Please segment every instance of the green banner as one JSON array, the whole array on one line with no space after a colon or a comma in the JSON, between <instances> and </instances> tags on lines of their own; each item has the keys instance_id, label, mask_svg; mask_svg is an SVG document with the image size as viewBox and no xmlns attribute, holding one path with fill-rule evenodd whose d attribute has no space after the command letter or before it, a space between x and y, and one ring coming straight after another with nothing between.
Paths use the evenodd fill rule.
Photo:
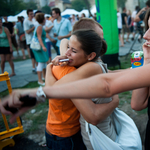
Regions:
<instances>
[{"instance_id":1,"label":"green banner","mask_svg":"<svg viewBox=\"0 0 150 150\"><path fill-rule=\"evenodd\" d=\"M108 47L106 54L114 54L118 53L119 49L119 42L118 35L117 18L117 1L115 0L95 0L96 7L97 11L97 21L102 25L104 33L104 39L106 40Z\"/></svg>"}]
</instances>

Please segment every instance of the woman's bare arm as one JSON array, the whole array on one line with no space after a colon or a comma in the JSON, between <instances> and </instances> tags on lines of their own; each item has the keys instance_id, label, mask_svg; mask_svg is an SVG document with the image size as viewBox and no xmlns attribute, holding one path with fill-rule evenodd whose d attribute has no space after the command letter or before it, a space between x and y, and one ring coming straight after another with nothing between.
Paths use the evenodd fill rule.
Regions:
<instances>
[{"instance_id":1,"label":"woman's bare arm","mask_svg":"<svg viewBox=\"0 0 150 150\"><path fill-rule=\"evenodd\" d=\"M4 30L7 36L9 43L11 53L13 51L12 46L11 37L10 33L8 29L4 27Z\"/></svg>"},{"instance_id":2,"label":"woman's bare arm","mask_svg":"<svg viewBox=\"0 0 150 150\"><path fill-rule=\"evenodd\" d=\"M96 125L101 122L109 116L118 105L119 104L119 100L118 95L114 95L113 98L113 100L111 102L103 104L97 104L93 103L91 99L72 99L72 101L82 115L86 121L94 125Z\"/></svg>"},{"instance_id":3,"label":"woman's bare arm","mask_svg":"<svg viewBox=\"0 0 150 150\"><path fill-rule=\"evenodd\" d=\"M74 71L66 75L59 80L54 84L54 86L59 85L66 83L73 82L71 81L76 81L82 79L90 77L94 75L96 75L102 73L102 70L100 66L98 66L100 65L93 62L88 62L90 63L87 63L83 65Z\"/></svg>"},{"instance_id":4,"label":"woman's bare arm","mask_svg":"<svg viewBox=\"0 0 150 150\"><path fill-rule=\"evenodd\" d=\"M53 86L54 84L54 82L55 84L57 80L54 76L52 72L52 70L53 64L51 63L47 65L46 70L45 84L45 86Z\"/></svg>"}]
</instances>

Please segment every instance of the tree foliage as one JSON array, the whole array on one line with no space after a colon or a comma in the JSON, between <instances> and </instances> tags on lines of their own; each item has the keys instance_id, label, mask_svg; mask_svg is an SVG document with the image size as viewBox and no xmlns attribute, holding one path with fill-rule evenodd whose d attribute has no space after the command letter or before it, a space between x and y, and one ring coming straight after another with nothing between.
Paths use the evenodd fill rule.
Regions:
<instances>
[{"instance_id":1,"label":"tree foliage","mask_svg":"<svg viewBox=\"0 0 150 150\"><path fill-rule=\"evenodd\" d=\"M35 2L31 1L26 3L25 2L26 8L26 9L30 9L37 10L37 4Z\"/></svg>"},{"instance_id":2,"label":"tree foliage","mask_svg":"<svg viewBox=\"0 0 150 150\"><path fill-rule=\"evenodd\" d=\"M41 10L43 13L50 14L51 12L51 10L49 6L45 6L41 8Z\"/></svg>"},{"instance_id":3,"label":"tree foliage","mask_svg":"<svg viewBox=\"0 0 150 150\"><path fill-rule=\"evenodd\" d=\"M128 0L117 0L117 6L122 8L125 7L125 2Z\"/></svg>"},{"instance_id":4,"label":"tree foliage","mask_svg":"<svg viewBox=\"0 0 150 150\"><path fill-rule=\"evenodd\" d=\"M30 9L28 8L33 9L37 9L36 3L32 2L26 3L23 2L23 0L0 0L0 16L8 16L12 15L13 16L19 13L23 10Z\"/></svg>"},{"instance_id":5,"label":"tree foliage","mask_svg":"<svg viewBox=\"0 0 150 150\"><path fill-rule=\"evenodd\" d=\"M83 9L87 9L87 7L86 3L82 0L83 1L79 0L73 0L71 3L73 9L77 10L78 11L82 11Z\"/></svg>"}]
</instances>

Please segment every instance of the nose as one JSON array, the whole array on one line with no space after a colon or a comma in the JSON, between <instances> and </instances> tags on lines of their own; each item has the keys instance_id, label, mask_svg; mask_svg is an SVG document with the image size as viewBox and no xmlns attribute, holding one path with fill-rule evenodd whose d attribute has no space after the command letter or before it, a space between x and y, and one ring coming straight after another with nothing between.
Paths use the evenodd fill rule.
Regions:
<instances>
[{"instance_id":1,"label":"nose","mask_svg":"<svg viewBox=\"0 0 150 150\"><path fill-rule=\"evenodd\" d=\"M148 29L144 35L143 38L148 41L150 41L150 29Z\"/></svg>"},{"instance_id":2,"label":"nose","mask_svg":"<svg viewBox=\"0 0 150 150\"><path fill-rule=\"evenodd\" d=\"M67 55L65 56L70 56L71 52L70 54L71 51L70 48L68 48L65 54Z\"/></svg>"}]
</instances>

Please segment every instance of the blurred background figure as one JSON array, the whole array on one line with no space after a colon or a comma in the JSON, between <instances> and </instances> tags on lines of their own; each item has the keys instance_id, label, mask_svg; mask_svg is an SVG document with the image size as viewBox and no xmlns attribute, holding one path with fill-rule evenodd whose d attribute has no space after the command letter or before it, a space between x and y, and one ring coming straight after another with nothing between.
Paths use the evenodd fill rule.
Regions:
<instances>
[{"instance_id":1,"label":"blurred background figure","mask_svg":"<svg viewBox=\"0 0 150 150\"><path fill-rule=\"evenodd\" d=\"M82 13L80 18L82 18L86 17L85 13Z\"/></svg>"},{"instance_id":2,"label":"blurred background figure","mask_svg":"<svg viewBox=\"0 0 150 150\"><path fill-rule=\"evenodd\" d=\"M127 10L127 22L129 31L127 32L127 36L126 41L129 41L129 38L130 34L133 30L132 22L131 15L131 11L129 10Z\"/></svg>"},{"instance_id":3,"label":"blurred background figure","mask_svg":"<svg viewBox=\"0 0 150 150\"><path fill-rule=\"evenodd\" d=\"M13 45L16 49L18 55L19 55L18 46L15 35L14 30L14 26L12 22L8 22L8 20L7 16L2 17L4 18L5 22L3 24L4 27L8 28L9 31L11 35L11 41ZM12 56L13 58L13 54L12 52Z\"/></svg>"},{"instance_id":4,"label":"blurred background figure","mask_svg":"<svg viewBox=\"0 0 150 150\"><path fill-rule=\"evenodd\" d=\"M118 29L119 39L121 43L120 47L124 47L124 43L123 39L121 35L122 25L122 21L121 12L120 14L119 10L117 10L117 21Z\"/></svg>"},{"instance_id":5,"label":"blurred background figure","mask_svg":"<svg viewBox=\"0 0 150 150\"><path fill-rule=\"evenodd\" d=\"M53 43L57 44L56 43L56 38L54 36L54 26L53 21L54 23L54 19L55 18L51 17L51 20L46 20L46 22L44 28L46 32L46 37L47 37L45 41L46 43L48 53L49 59L48 63L52 62L51 61L51 47L52 45L54 49L55 49L54 45L55 46Z\"/></svg>"},{"instance_id":6,"label":"blurred background figure","mask_svg":"<svg viewBox=\"0 0 150 150\"><path fill-rule=\"evenodd\" d=\"M26 47L27 49L26 43L25 34L24 30L22 17L18 17L18 22L16 24L16 28L18 37L19 45L21 49L23 55L23 59L26 59L25 52ZM29 48L28 50L27 48L28 54L30 56Z\"/></svg>"},{"instance_id":7,"label":"blurred background figure","mask_svg":"<svg viewBox=\"0 0 150 150\"><path fill-rule=\"evenodd\" d=\"M74 22L77 22L76 16L73 14L71 20L71 24L72 26L76 23Z\"/></svg>"},{"instance_id":8,"label":"blurred background figure","mask_svg":"<svg viewBox=\"0 0 150 150\"><path fill-rule=\"evenodd\" d=\"M122 36L124 42L124 39L125 33L131 32L130 31L128 26L127 19L126 9L124 6L123 11L121 15L122 17ZM126 41L127 42L129 42L127 38Z\"/></svg>"},{"instance_id":9,"label":"blurred background figure","mask_svg":"<svg viewBox=\"0 0 150 150\"><path fill-rule=\"evenodd\" d=\"M138 11L139 10L140 10L139 6L136 6L134 12L133 10L131 18L132 20L133 27L133 31L132 34L133 32L132 37L133 35L132 39L131 37L132 41L134 40L137 27L137 24L134 20Z\"/></svg>"},{"instance_id":10,"label":"blurred background figure","mask_svg":"<svg viewBox=\"0 0 150 150\"><path fill-rule=\"evenodd\" d=\"M77 13L76 18L78 21L79 19L79 15Z\"/></svg>"},{"instance_id":11,"label":"blurred background figure","mask_svg":"<svg viewBox=\"0 0 150 150\"><path fill-rule=\"evenodd\" d=\"M34 29L35 35L33 35L37 37L39 42L41 46L41 50L38 51L32 50L35 57L36 62L38 62L37 70L38 78L38 84L44 86L45 84L42 79L42 70L43 72L43 78L45 78L46 70L46 63L49 59L48 55L45 41L46 37L46 33L44 29L43 28L44 24L45 26L45 20L46 22L44 15L44 13L37 13L35 16L36 21L40 24Z\"/></svg>"},{"instance_id":12,"label":"blurred background figure","mask_svg":"<svg viewBox=\"0 0 150 150\"><path fill-rule=\"evenodd\" d=\"M2 17L0 17L0 49L1 65L1 72L4 73L5 64L6 60L9 62L12 72L9 76L10 76L10 77L15 75L14 64L12 60L12 59L11 55L13 50L12 50L11 35L8 29L8 28L2 26Z\"/></svg>"},{"instance_id":13,"label":"blurred background figure","mask_svg":"<svg viewBox=\"0 0 150 150\"><path fill-rule=\"evenodd\" d=\"M28 9L27 12L28 18L24 20L23 24L25 33L27 48L28 50L29 48L30 54L29 58L30 57L31 57L32 63L32 72L35 73L36 73L36 63L34 55L31 48L30 47L31 41L33 36L33 32L35 28L34 24L32 20L34 16L33 11L32 9Z\"/></svg>"}]
</instances>

